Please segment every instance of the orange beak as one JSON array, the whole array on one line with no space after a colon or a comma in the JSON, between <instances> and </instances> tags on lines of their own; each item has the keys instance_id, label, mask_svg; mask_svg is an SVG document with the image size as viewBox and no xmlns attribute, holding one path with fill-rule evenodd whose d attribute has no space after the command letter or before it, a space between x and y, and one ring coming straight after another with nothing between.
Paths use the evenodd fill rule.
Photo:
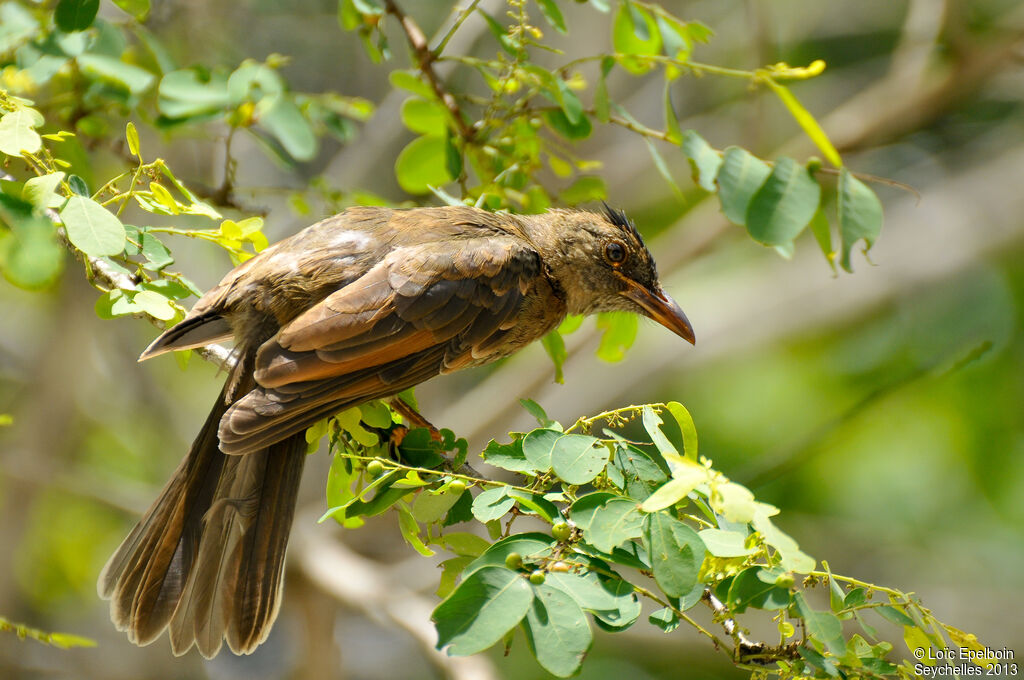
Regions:
<instances>
[{"instance_id":1,"label":"orange beak","mask_svg":"<svg viewBox=\"0 0 1024 680\"><path fill-rule=\"evenodd\" d=\"M620 294L641 306L647 316L692 344L695 344L695 336L693 328L683 311L676 302L659 287L656 292L649 291L645 287L623 275L619 274L619 278L628 285L627 289Z\"/></svg>"}]
</instances>

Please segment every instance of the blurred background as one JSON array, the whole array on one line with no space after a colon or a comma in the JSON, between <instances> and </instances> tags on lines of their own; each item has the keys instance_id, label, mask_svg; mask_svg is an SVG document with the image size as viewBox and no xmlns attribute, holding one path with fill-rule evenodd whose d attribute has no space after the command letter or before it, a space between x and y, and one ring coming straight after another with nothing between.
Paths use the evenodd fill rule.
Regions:
<instances>
[{"instance_id":1,"label":"blurred background","mask_svg":"<svg viewBox=\"0 0 1024 680\"><path fill-rule=\"evenodd\" d=\"M642 323L637 344L621 363L604 364L594 357L597 337L592 321L570 336L564 386L553 383L553 366L537 345L498 366L439 379L417 390L424 415L470 439L472 451L532 422L516 399L531 396L562 422L621 405L675 399L694 414L703 453L722 471L783 511L778 524L836 572L915 592L939 619L977 635L986 646L1024 649L1024 343L1024 5L1014 0L866 0L852 4L791 0L707 0L663 3L680 17L705 22L717 35L693 54L697 61L745 69L781 61L800 66L820 57L829 65L824 75L792 87L818 118L852 169L909 184L915 192L877 184L887 221L869 262L855 253L855 274L834 274L807 233L790 261L753 242L719 213L717 200L692 187L682 153L662 149L685 193L678 197L658 174L642 141L624 130L601 127L579 147L580 156L602 162L612 204L626 209L648 239L667 288L686 311L698 334L694 349L652 323ZM100 321L92 311L96 294L72 266L52 290L32 294L0 282L0 412L14 417L0 437L0 615L29 625L94 637L99 647L63 651L0 633L0 678L544 678L518 637L510 655L450 660L431 653L429 617L439 572L405 545L390 514L356 532L314 522L324 508L325 454L310 458L295 527L284 608L270 640L251 657L173 658L164 639L139 650L114 630L94 588L99 569L181 458L220 387L216 368L197 359L183 372L170 357L136 366L136 357L157 332L139 320ZM378 110L350 144L325 147L315 160L292 168L276 164L243 137L235 145L241 201L267 209L271 242L321 218L327 202L298 213L288 194L315 181L342 191L367 190L393 201L409 200L394 181L393 158L411 138L397 115L402 100L351 35L338 29L336 3L327 0L207 2L156 2L147 25L185 66L194 60L233 67L245 57L290 56L284 75L296 90L332 90L373 100ZM717 148L740 144L762 157L813 155L814 149L773 95L736 80L685 77L673 82L673 98L684 129L694 128ZM599 633L581 678L743 677L727 660L685 628L667 635L642 622L623 634ZM221 146L197 136L143 139L143 147L167 159L180 177L216 186L223 161ZM609 17L584 3L562 2L570 34L546 38L572 55L609 49ZM608 87L638 118L655 126L662 121L661 80L615 76ZM187 243L173 243L180 268L201 286L211 285L231 266L225 255ZM450 21L451 2L403 2L429 36ZM482 21L472 18L456 35L461 50L490 57L496 48ZM398 63L409 61L398 33L390 40ZM483 3L501 16L502 2Z\"/></svg>"}]
</instances>

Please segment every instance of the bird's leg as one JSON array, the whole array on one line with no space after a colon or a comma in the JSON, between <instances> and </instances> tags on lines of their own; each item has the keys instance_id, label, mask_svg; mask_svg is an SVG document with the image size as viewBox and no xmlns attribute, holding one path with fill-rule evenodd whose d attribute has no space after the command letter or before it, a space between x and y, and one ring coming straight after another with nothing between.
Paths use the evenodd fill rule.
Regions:
<instances>
[{"instance_id":1,"label":"bird's leg","mask_svg":"<svg viewBox=\"0 0 1024 680\"><path fill-rule=\"evenodd\" d=\"M429 430L431 438L439 443L444 440L439 430L434 426L419 412L400 397L396 396L390 399L389 403L392 409L402 416L412 426L418 428L425 428ZM404 437L405 431L400 436Z\"/></svg>"}]
</instances>

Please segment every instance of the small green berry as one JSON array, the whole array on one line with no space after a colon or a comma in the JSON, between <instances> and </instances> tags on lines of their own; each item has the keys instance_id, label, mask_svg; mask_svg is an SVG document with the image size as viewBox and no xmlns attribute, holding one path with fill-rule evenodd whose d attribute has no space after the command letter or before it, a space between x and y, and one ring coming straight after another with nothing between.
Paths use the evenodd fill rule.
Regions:
<instances>
[{"instance_id":1,"label":"small green berry","mask_svg":"<svg viewBox=\"0 0 1024 680\"><path fill-rule=\"evenodd\" d=\"M448 489L451 493L457 494L461 494L465 491L467 487L465 482L461 480L455 480L449 484Z\"/></svg>"},{"instance_id":2,"label":"small green berry","mask_svg":"<svg viewBox=\"0 0 1024 680\"><path fill-rule=\"evenodd\" d=\"M552 533L555 538L560 541L564 541L568 540L572 533L571 528L566 522L558 522L552 526Z\"/></svg>"},{"instance_id":3,"label":"small green berry","mask_svg":"<svg viewBox=\"0 0 1024 680\"><path fill-rule=\"evenodd\" d=\"M793 587L795 581L792 573L786 572L778 576L775 581L775 585L784 588L789 588Z\"/></svg>"},{"instance_id":4,"label":"small green berry","mask_svg":"<svg viewBox=\"0 0 1024 680\"><path fill-rule=\"evenodd\" d=\"M383 473L384 469L383 465L380 461L374 460L368 463L366 467L366 471L369 477L374 478L379 477Z\"/></svg>"},{"instance_id":5,"label":"small green berry","mask_svg":"<svg viewBox=\"0 0 1024 680\"><path fill-rule=\"evenodd\" d=\"M543 584L546 579L546 574L541 570L535 570L529 575L529 580L532 584L537 585Z\"/></svg>"},{"instance_id":6,"label":"small green berry","mask_svg":"<svg viewBox=\"0 0 1024 680\"><path fill-rule=\"evenodd\" d=\"M522 557L519 553L513 552L507 555L505 559L505 564L508 569L517 570L523 566L523 561Z\"/></svg>"}]
</instances>

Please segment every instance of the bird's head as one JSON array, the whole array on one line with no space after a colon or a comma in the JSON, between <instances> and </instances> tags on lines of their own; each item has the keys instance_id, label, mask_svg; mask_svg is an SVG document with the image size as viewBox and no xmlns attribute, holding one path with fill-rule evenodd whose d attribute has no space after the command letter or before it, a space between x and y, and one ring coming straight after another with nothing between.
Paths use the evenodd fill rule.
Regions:
<instances>
[{"instance_id":1,"label":"bird's head","mask_svg":"<svg viewBox=\"0 0 1024 680\"><path fill-rule=\"evenodd\" d=\"M565 291L569 314L588 314L604 311L629 311L647 316L691 343L696 342L693 328L680 307L664 290L660 283L655 263L636 228L623 212L615 210L605 204L603 214L583 211L552 211L541 217L546 219L541 223L538 236L549 241L550 246L541 250L558 255L549 262L552 273Z\"/></svg>"}]
</instances>

